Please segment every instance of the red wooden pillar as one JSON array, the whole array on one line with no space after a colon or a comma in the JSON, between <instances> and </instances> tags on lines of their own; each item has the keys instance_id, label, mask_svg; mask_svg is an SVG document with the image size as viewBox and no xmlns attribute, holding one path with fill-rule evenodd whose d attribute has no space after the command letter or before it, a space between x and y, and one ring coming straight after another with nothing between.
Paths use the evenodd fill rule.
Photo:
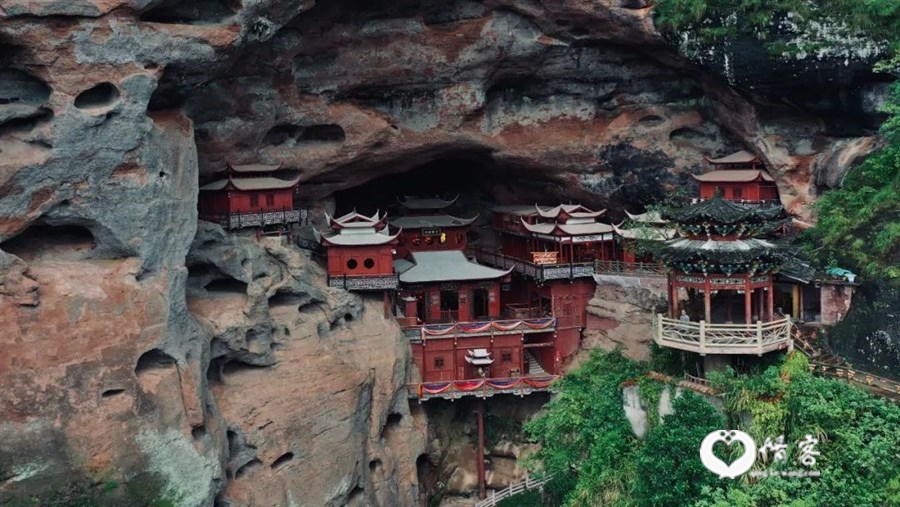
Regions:
<instances>
[{"instance_id":1,"label":"red wooden pillar","mask_svg":"<svg viewBox=\"0 0 900 507\"><path fill-rule=\"evenodd\" d=\"M670 317L674 319L679 318L679 299L678 301L679 293L677 279L673 273L673 277L671 283L671 293L670 297L671 301L671 306L672 308Z\"/></svg>"},{"instance_id":2,"label":"red wooden pillar","mask_svg":"<svg viewBox=\"0 0 900 507\"><path fill-rule=\"evenodd\" d=\"M410 297L408 296L403 298L405 305L405 315L407 318L412 317L421 318L422 316L417 315L417 299L414 297Z\"/></svg>"},{"instance_id":3,"label":"red wooden pillar","mask_svg":"<svg viewBox=\"0 0 900 507\"><path fill-rule=\"evenodd\" d=\"M705 320L707 324L711 323L711 296L710 283L709 279L706 275L704 278L704 308L705 312L704 314Z\"/></svg>"},{"instance_id":4,"label":"red wooden pillar","mask_svg":"<svg viewBox=\"0 0 900 507\"><path fill-rule=\"evenodd\" d=\"M768 282L768 321L774 320L774 289L772 279L770 275Z\"/></svg>"},{"instance_id":5,"label":"red wooden pillar","mask_svg":"<svg viewBox=\"0 0 900 507\"><path fill-rule=\"evenodd\" d=\"M762 288L758 288L757 291L757 308L756 310L758 319L761 321L765 320L764 317L764 296Z\"/></svg>"},{"instance_id":6,"label":"red wooden pillar","mask_svg":"<svg viewBox=\"0 0 900 507\"><path fill-rule=\"evenodd\" d=\"M745 324L752 324L752 292L751 288L750 279L748 275L745 279Z\"/></svg>"}]
</instances>

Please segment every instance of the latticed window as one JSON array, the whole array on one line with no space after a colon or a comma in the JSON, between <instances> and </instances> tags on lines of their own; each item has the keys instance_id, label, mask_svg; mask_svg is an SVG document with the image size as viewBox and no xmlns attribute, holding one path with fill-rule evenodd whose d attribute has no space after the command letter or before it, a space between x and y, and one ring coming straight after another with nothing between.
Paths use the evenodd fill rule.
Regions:
<instances>
[{"instance_id":1,"label":"latticed window","mask_svg":"<svg viewBox=\"0 0 900 507\"><path fill-rule=\"evenodd\" d=\"M511 363L512 361L512 355L511 351L503 351L501 354L501 361L505 363Z\"/></svg>"},{"instance_id":2,"label":"latticed window","mask_svg":"<svg viewBox=\"0 0 900 507\"><path fill-rule=\"evenodd\" d=\"M444 366L444 360L443 356L438 356L434 358L434 365L436 369L442 369Z\"/></svg>"}]
</instances>

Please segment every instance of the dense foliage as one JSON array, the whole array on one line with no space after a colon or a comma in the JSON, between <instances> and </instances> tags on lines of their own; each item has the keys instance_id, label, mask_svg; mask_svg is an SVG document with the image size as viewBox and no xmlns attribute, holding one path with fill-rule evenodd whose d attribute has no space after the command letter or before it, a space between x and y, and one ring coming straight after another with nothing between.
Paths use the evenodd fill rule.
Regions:
<instances>
[{"instance_id":1,"label":"dense foliage","mask_svg":"<svg viewBox=\"0 0 900 507\"><path fill-rule=\"evenodd\" d=\"M543 445L532 466L554 475L545 498L553 505L578 506L648 506L693 505L699 507L786 505L795 506L900 505L900 408L839 381L811 376L805 358L797 354L755 376L739 376L730 370L712 377L717 388L723 390L724 418L705 399L688 392L674 399L674 413L664 417L661 423L652 425L641 440L633 434L622 407L622 383L640 378L647 365L627 360L617 353L605 354L595 352L586 364L561 382L561 392L545 409L543 414L525 427L530 436ZM701 439L712 430L724 428L744 429L761 445L765 438L783 435L788 446L786 463L765 464L758 460L755 470L818 470L821 477L750 477L750 473L737 480L719 480L701 465L698 453ZM808 434L819 440L817 463L810 468L798 462L797 442ZM646 391L645 382L638 380L638 385Z\"/></svg>"},{"instance_id":2,"label":"dense foliage","mask_svg":"<svg viewBox=\"0 0 900 507\"><path fill-rule=\"evenodd\" d=\"M670 30L693 31L699 36L710 39L729 35L742 30L764 38L768 36L772 24L780 18L790 15L791 20L802 28L814 25L829 25L833 31L842 31L846 34L862 35L886 43L893 52L900 48L900 4L894 0L862 0L858 1L826 0L807 2L792 0L656 0L656 11L659 25ZM824 41L808 40L804 44L826 44ZM798 47L797 50L807 50L811 47ZM812 27L811 32L819 32Z\"/></svg>"}]
</instances>

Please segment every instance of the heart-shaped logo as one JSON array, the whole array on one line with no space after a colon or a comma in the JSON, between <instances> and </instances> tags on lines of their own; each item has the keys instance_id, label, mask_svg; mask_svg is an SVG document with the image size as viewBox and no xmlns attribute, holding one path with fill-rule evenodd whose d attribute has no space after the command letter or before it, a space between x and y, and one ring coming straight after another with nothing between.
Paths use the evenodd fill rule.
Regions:
<instances>
[{"instance_id":1,"label":"heart-shaped logo","mask_svg":"<svg viewBox=\"0 0 900 507\"><path fill-rule=\"evenodd\" d=\"M755 442L748 434L738 430L717 430L708 434L703 440L700 447L700 455L702 463L707 469L716 474L721 478L735 478L749 471L756 459L757 449ZM717 457L712 450L716 442L723 442L729 446L736 442L743 443L744 454L729 465Z\"/></svg>"}]
</instances>

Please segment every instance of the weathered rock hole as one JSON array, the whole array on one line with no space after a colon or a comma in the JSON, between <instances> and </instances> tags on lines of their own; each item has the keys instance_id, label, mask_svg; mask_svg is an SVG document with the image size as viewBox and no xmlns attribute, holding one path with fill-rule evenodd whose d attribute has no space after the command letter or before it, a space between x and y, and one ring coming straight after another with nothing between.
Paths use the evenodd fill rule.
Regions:
<instances>
[{"instance_id":1,"label":"weathered rock hole","mask_svg":"<svg viewBox=\"0 0 900 507\"><path fill-rule=\"evenodd\" d=\"M294 457L293 452L287 452L278 457L271 465L271 469L277 470L287 465Z\"/></svg>"},{"instance_id":2,"label":"weathered rock hole","mask_svg":"<svg viewBox=\"0 0 900 507\"><path fill-rule=\"evenodd\" d=\"M207 368L206 374L207 382L211 385L220 384L223 382L222 375L222 369L227 360L223 355L212 359Z\"/></svg>"},{"instance_id":3,"label":"weathered rock hole","mask_svg":"<svg viewBox=\"0 0 900 507\"><path fill-rule=\"evenodd\" d=\"M247 372L251 372L268 368L266 365L255 365L247 363L237 359L233 359L225 363L221 370L221 374L222 378L226 378L230 376L238 375Z\"/></svg>"},{"instance_id":4,"label":"weathered rock hole","mask_svg":"<svg viewBox=\"0 0 900 507\"><path fill-rule=\"evenodd\" d=\"M54 226L38 223L30 226L17 236L0 243L0 249L17 256L28 262L40 259L67 260L79 260L88 257L97 245L93 234L86 227L75 225L66 225Z\"/></svg>"},{"instance_id":5,"label":"weathered rock hole","mask_svg":"<svg viewBox=\"0 0 900 507\"><path fill-rule=\"evenodd\" d=\"M295 145L299 143L318 142L342 142L347 138L344 130L340 125L334 124L325 124L305 126L290 124L280 124L270 129L265 135L263 139L263 144L272 146L287 145Z\"/></svg>"},{"instance_id":6,"label":"weathered rock hole","mask_svg":"<svg viewBox=\"0 0 900 507\"><path fill-rule=\"evenodd\" d=\"M638 121L638 123L645 126L655 126L660 124L664 122L663 118L657 115L648 115L641 117Z\"/></svg>"},{"instance_id":7,"label":"weathered rock hole","mask_svg":"<svg viewBox=\"0 0 900 507\"><path fill-rule=\"evenodd\" d=\"M427 499L427 492L434 491L435 486L439 480L439 471L430 460L427 454L423 453L416 460L416 468L417 478L420 485L420 497L423 501Z\"/></svg>"},{"instance_id":8,"label":"weathered rock hole","mask_svg":"<svg viewBox=\"0 0 900 507\"><path fill-rule=\"evenodd\" d=\"M620 7L628 9L641 9L645 8L649 6L648 0L620 0L619 5Z\"/></svg>"},{"instance_id":9,"label":"weathered rock hole","mask_svg":"<svg viewBox=\"0 0 900 507\"><path fill-rule=\"evenodd\" d=\"M192 438L196 441L203 439L207 435L207 431L205 425L201 425L192 429Z\"/></svg>"},{"instance_id":10,"label":"weathered rock hole","mask_svg":"<svg viewBox=\"0 0 900 507\"><path fill-rule=\"evenodd\" d=\"M45 103L51 94L51 89L41 80L25 72L14 69L0 69L0 106L15 104L30 104L32 105Z\"/></svg>"},{"instance_id":11,"label":"weathered rock hole","mask_svg":"<svg viewBox=\"0 0 900 507\"><path fill-rule=\"evenodd\" d=\"M104 82L84 91L77 96L74 102L74 106L79 109L86 110L106 108L114 105L120 96L118 88L110 82Z\"/></svg>"},{"instance_id":12,"label":"weathered rock hole","mask_svg":"<svg viewBox=\"0 0 900 507\"><path fill-rule=\"evenodd\" d=\"M391 413L387 418L385 424L382 429L381 438L386 441L390 442L394 434L399 428L400 423L402 420L402 415L397 413Z\"/></svg>"},{"instance_id":13,"label":"weathered rock hole","mask_svg":"<svg viewBox=\"0 0 900 507\"><path fill-rule=\"evenodd\" d=\"M348 505L352 506L357 505L364 505L364 497L363 499L365 493L363 488L357 485L350 493L348 497Z\"/></svg>"},{"instance_id":14,"label":"weathered rock hole","mask_svg":"<svg viewBox=\"0 0 900 507\"><path fill-rule=\"evenodd\" d=\"M673 130L669 135L669 139L671 143L677 146L697 148L703 151L709 152L715 149L717 145L715 137L692 128L687 127L683 127Z\"/></svg>"},{"instance_id":15,"label":"weathered rock hole","mask_svg":"<svg viewBox=\"0 0 900 507\"><path fill-rule=\"evenodd\" d=\"M276 292L273 296L269 298L269 307L282 306L295 306L299 307L306 303L306 298L298 295L287 292Z\"/></svg>"},{"instance_id":16,"label":"weathered rock hole","mask_svg":"<svg viewBox=\"0 0 900 507\"><path fill-rule=\"evenodd\" d=\"M107 399L115 397L124 394L126 390L121 388L112 389L104 390L101 394L101 399Z\"/></svg>"},{"instance_id":17,"label":"weathered rock hole","mask_svg":"<svg viewBox=\"0 0 900 507\"><path fill-rule=\"evenodd\" d=\"M345 131L340 125L334 124L322 124L320 125L312 125L305 128L300 135L300 141L340 142L346 140L346 135Z\"/></svg>"},{"instance_id":18,"label":"weathered rock hole","mask_svg":"<svg viewBox=\"0 0 900 507\"><path fill-rule=\"evenodd\" d=\"M175 24L189 24L193 25L214 24L223 22L235 14L240 7L240 2L227 0L193 0L189 1L175 0L167 0L140 15L140 21Z\"/></svg>"},{"instance_id":19,"label":"weathered rock hole","mask_svg":"<svg viewBox=\"0 0 900 507\"><path fill-rule=\"evenodd\" d=\"M290 124L283 124L272 127L265 135L262 141L264 145L271 145L275 146L284 144L289 141L296 141L300 136L303 130L302 126Z\"/></svg>"},{"instance_id":20,"label":"weathered rock hole","mask_svg":"<svg viewBox=\"0 0 900 507\"><path fill-rule=\"evenodd\" d=\"M250 471L262 465L262 462L258 459L254 459L239 467L235 472L234 476L236 479L241 477Z\"/></svg>"},{"instance_id":21,"label":"weathered rock hole","mask_svg":"<svg viewBox=\"0 0 900 507\"><path fill-rule=\"evenodd\" d=\"M136 364L134 371L139 378L143 375L150 373L156 370L160 370L174 368L176 363L174 358L159 349L151 349L140 356Z\"/></svg>"},{"instance_id":22,"label":"weathered rock hole","mask_svg":"<svg viewBox=\"0 0 900 507\"><path fill-rule=\"evenodd\" d=\"M231 278L224 279L220 279L212 280L203 287L207 292L214 293L230 293L243 295L247 293L248 284L239 280Z\"/></svg>"},{"instance_id":23,"label":"weathered rock hole","mask_svg":"<svg viewBox=\"0 0 900 507\"><path fill-rule=\"evenodd\" d=\"M370 472L375 473L381 473L383 465L381 460L376 458L377 459L374 459L369 462L369 466Z\"/></svg>"},{"instance_id":24,"label":"weathered rock hole","mask_svg":"<svg viewBox=\"0 0 900 507\"><path fill-rule=\"evenodd\" d=\"M354 319L352 314L348 313L347 312L344 316L344 321L347 322L352 322Z\"/></svg>"},{"instance_id":25,"label":"weathered rock hole","mask_svg":"<svg viewBox=\"0 0 900 507\"><path fill-rule=\"evenodd\" d=\"M48 122L54 117L50 110L43 107L34 107L30 106L13 108L5 108L0 105L0 133L27 133ZM28 143L45 145L52 147L49 143L43 140L29 139Z\"/></svg>"}]
</instances>

